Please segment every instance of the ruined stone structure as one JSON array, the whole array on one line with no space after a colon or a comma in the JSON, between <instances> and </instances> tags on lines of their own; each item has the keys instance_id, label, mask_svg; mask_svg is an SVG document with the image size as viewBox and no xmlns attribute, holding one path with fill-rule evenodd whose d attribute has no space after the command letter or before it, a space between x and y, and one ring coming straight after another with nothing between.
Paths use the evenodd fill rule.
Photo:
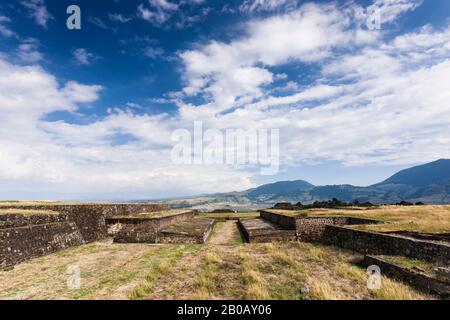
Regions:
<instances>
[{"instance_id":1,"label":"ruined stone structure","mask_svg":"<svg viewBox=\"0 0 450 320\"><path fill-rule=\"evenodd\" d=\"M419 272L410 269L391 262L387 261L381 257L366 255L361 263L365 267L375 265L379 267L382 274L387 275L401 281L405 282L414 287L424 292L431 294L435 294L447 299L450 298L450 282L441 280Z\"/></svg>"},{"instance_id":2,"label":"ruined stone structure","mask_svg":"<svg viewBox=\"0 0 450 320\"><path fill-rule=\"evenodd\" d=\"M169 243L173 244L178 243L202 244L206 241L212 230L215 220L213 219L195 218L190 220L181 222L171 225L163 229L157 234L156 243Z\"/></svg>"},{"instance_id":3,"label":"ruined stone structure","mask_svg":"<svg viewBox=\"0 0 450 320\"><path fill-rule=\"evenodd\" d=\"M137 214L148 212L162 211L170 209L170 206L166 204L147 204L149 203L141 204L119 204L88 203L84 204L54 204L22 205L18 204L10 205L1 205L0 209L12 209L35 210L40 210L53 211L68 214L78 214L86 212L101 214L108 218L108 217L117 216Z\"/></svg>"},{"instance_id":4,"label":"ruined stone structure","mask_svg":"<svg viewBox=\"0 0 450 320\"><path fill-rule=\"evenodd\" d=\"M241 219L238 221L238 225L247 242L252 243L273 242L292 241L296 241L296 235L295 230L289 230L282 227L274 223L261 219Z\"/></svg>"},{"instance_id":5,"label":"ruined stone structure","mask_svg":"<svg viewBox=\"0 0 450 320\"><path fill-rule=\"evenodd\" d=\"M364 254L379 255L400 255L412 258L441 263L445 265L450 265L450 245L443 243L412 239L404 237L366 231L356 230L347 227L327 225L325 229L322 242L326 244L335 245L345 249L353 250Z\"/></svg>"},{"instance_id":6,"label":"ruined stone structure","mask_svg":"<svg viewBox=\"0 0 450 320\"><path fill-rule=\"evenodd\" d=\"M239 224L244 234L249 242L256 241L265 242L285 240L297 240L322 243L356 251L363 254L386 255L401 255L413 258L437 262L450 265L450 245L443 243L414 239L398 235L380 233L353 229L351 225L373 224L381 222L374 220L351 217L297 217L283 214L269 210L262 210L260 213L261 219L242 220ZM295 238L275 236L274 230L278 230L278 234L288 231L295 233Z\"/></svg>"},{"instance_id":7,"label":"ruined stone structure","mask_svg":"<svg viewBox=\"0 0 450 320\"><path fill-rule=\"evenodd\" d=\"M171 214L159 215L144 215L114 216L105 220L109 226L114 226L115 230L112 234L114 237L114 241L120 243L156 243L158 234L160 230L178 222L194 218L195 212L191 210L184 211L175 211Z\"/></svg>"},{"instance_id":8,"label":"ruined stone structure","mask_svg":"<svg viewBox=\"0 0 450 320\"><path fill-rule=\"evenodd\" d=\"M137 205L131 204L88 204L66 205L22 205L0 206L2 213L0 217L0 268L8 268L26 260L55 252L69 247L99 240L107 237L107 231L105 217L118 213L125 215L166 209L168 205L142 204ZM47 213L35 212L38 210L44 211ZM9 213L8 209L14 213Z\"/></svg>"},{"instance_id":9,"label":"ruined stone structure","mask_svg":"<svg viewBox=\"0 0 450 320\"><path fill-rule=\"evenodd\" d=\"M51 213L47 214L32 215L12 214L0 215L0 268L8 268L23 261L51 253L68 247L85 243L83 236L80 231L75 222L69 220L67 216L57 213Z\"/></svg>"},{"instance_id":10,"label":"ruined stone structure","mask_svg":"<svg viewBox=\"0 0 450 320\"><path fill-rule=\"evenodd\" d=\"M375 220L351 217L307 217L295 216L288 212L284 214L278 210L261 210L259 219L239 220L238 225L248 242L292 241L296 240L321 243L355 251L366 255L362 265L377 265L382 269L382 273L408 283L413 286L425 292L439 295L446 298L450 297L450 282L447 277L434 278L422 273L413 271L371 255L401 256L428 261L446 267L437 269L448 271L450 263L450 244L446 243L447 235L421 235L406 233L390 234L358 230L350 227L355 225L383 223ZM435 241L428 241L422 239L429 239Z\"/></svg>"}]
</instances>

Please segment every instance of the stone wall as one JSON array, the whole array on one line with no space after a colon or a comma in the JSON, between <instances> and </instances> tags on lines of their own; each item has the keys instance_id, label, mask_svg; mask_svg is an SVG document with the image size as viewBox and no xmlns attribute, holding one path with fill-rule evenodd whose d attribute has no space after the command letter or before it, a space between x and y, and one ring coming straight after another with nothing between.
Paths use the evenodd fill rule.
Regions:
<instances>
[{"instance_id":1,"label":"stone wall","mask_svg":"<svg viewBox=\"0 0 450 320\"><path fill-rule=\"evenodd\" d=\"M339 247L356 251L364 254L377 255L398 255L440 263L447 265L450 264L450 245L439 243L405 238L400 236L389 235L380 233L365 231L351 229L346 227L327 225L322 236L321 242Z\"/></svg>"},{"instance_id":2,"label":"stone wall","mask_svg":"<svg viewBox=\"0 0 450 320\"><path fill-rule=\"evenodd\" d=\"M407 283L416 288L429 294L436 294L445 298L450 298L450 284L420 273L414 271L396 264L394 264L378 257L369 256L365 256L362 264L366 267L373 265L378 266L381 270L382 275L386 275Z\"/></svg>"},{"instance_id":3,"label":"stone wall","mask_svg":"<svg viewBox=\"0 0 450 320\"><path fill-rule=\"evenodd\" d=\"M271 222L276 224L282 228L284 229L291 230L295 229L296 225L296 220L294 217L290 217L285 215L279 214L272 212L261 210L260 213L260 217Z\"/></svg>"},{"instance_id":4,"label":"stone wall","mask_svg":"<svg viewBox=\"0 0 450 320\"><path fill-rule=\"evenodd\" d=\"M121 229L117 233L114 237L114 242L119 243L156 243L157 235L158 231L153 223L146 221L141 222L143 223L137 224L132 224L122 225Z\"/></svg>"},{"instance_id":5,"label":"stone wall","mask_svg":"<svg viewBox=\"0 0 450 320\"><path fill-rule=\"evenodd\" d=\"M158 231L172 224L190 219L192 219L196 214L192 211L188 211L186 212L159 218L129 218L125 217L111 218L106 219L108 225L115 225L120 224L119 229L114 238L114 241L120 243L131 243L135 242L139 243L142 242L155 243Z\"/></svg>"},{"instance_id":6,"label":"stone wall","mask_svg":"<svg viewBox=\"0 0 450 320\"><path fill-rule=\"evenodd\" d=\"M83 238L86 243L97 241L103 239L107 237L107 229L104 215L97 212L93 212L86 210L82 210L79 208L63 215L67 216L67 220L75 223L79 230Z\"/></svg>"},{"instance_id":7,"label":"stone wall","mask_svg":"<svg viewBox=\"0 0 450 320\"><path fill-rule=\"evenodd\" d=\"M157 238L156 242L159 243L182 244L182 243L193 244L201 244L205 243L213 228L215 221L214 219L198 219L190 223L184 224L184 223L176 225L170 227L166 230L162 230L157 233Z\"/></svg>"},{"instance_id":8,"label":"stone wall","mask_svg":"<svg viewBox=\"0 0 450 320\"><path fill-rule=\"evenodd\" d=\"M282 242L289 241L296 241L296 235L295 230L288 230L279 228L278 226L270 222L265 221L261 219L238 219L238 226L247 242L252 243Z\"/></svg>"},{"instance_id":9,"label":"stone wall","mask_svg":"<svg viewBox=\"0 0 450 320\"><path fill-rule=\"evenodd\" d=\"M51 205L39 204L41 205L23 205L1 206L0 209L11 209L40 210L53 211L61 213L62 217L56 219L70 221L75 223L83 237L85 242L93 242L107 237L107 230L105 218L117 215L126 216L126 215L165 210L169 209L168 204L85 204ZM11 227L54 222L55 218L50 215L34 215L27 217L22 215L22 217L7 217L7 214L5 218L1 218L0 223Z\"/></svg>"},{"instance_id":10,"label":"stone wall","mask_svg":"<svg viewBox=\"0 0 450 320\"><path fill-rule=\"evenodd\" d=\"M51 214L35 214L31 215L17 214L0 214L0 229L12 228L33 225L48 224L50 223L63 222L67 221L67 217L58 213Z\"/></svg>"},{"instance_id":11,"label":"stone wall","mask_svg":"<svg viewBox=\"0 0 450 320\"><path fill-rule=\"evenodd\" d=\"M347 225L370 224L374 224L379 223L379 221L367 219L350 217L313 217L309 218L296 218L295 222L296 224L296 230L298 239L304 241L323 241L323 236L325 229L326 225L335 225L342 226Z\"/></svg>"},{"instance_id":12,"label":"stone wall","mask_svg":"<svg viewBox=\"0 0 450 320\"><path fill-rule=\"evenodd\" d=\"M56 214L7 214L0 215L0 267L7 267L35 257L41 256L72 246L95 241L107 238L107 230L105 218L110 216L134 214L164 210L168 209L168 205L152 204L87 204L65 205L47 205L43 204L28 206L24 205L0 206L1 209L54 211ZM157 224L165 225L169 222L164 219Z\"/></svg>"},{"instance_id":13,"label":"stone wall","mask_svg":"<svg viewBox=\"0 0 450 320\"><path fill-rule=\"evenodd\" d=\"M92 212L104 215L106 218L121 215L119 216L149 212L170 210L170 206L167 204L94 204L87 203L85 204L74 204L48 205L44 204L34 205L22 205L0 206L0 209L15 209L38 210L48 210L63 213L71 213Z\"/></svg>"},{"instance_id":14,"label":"stone wall","mask_svg":"<svg viewBox=\"0 0 450 320\"><path fill-rule=\"evenodd\" d=\"M83 238L75 223L66 221L39 225L32 225L23 227L0 229L0 268L7 268L26 260L55 252L59 250L84 243Z\"/></svg>"}]
</instances>

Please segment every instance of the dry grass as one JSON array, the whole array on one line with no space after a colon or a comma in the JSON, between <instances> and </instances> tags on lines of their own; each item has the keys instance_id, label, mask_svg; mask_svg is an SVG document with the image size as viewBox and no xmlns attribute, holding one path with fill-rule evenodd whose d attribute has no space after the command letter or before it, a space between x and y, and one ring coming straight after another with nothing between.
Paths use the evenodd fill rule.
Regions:
<instances>
[{"instance_id":1,"label":"dry grass","mask_svg":"<svg viewBox=\"0 0 450 320\"><path fill-rule=\"evenodd\" d=\"M163 246L139 244L131 244L123 245L106 242L95 243L72 248L18 265L13 270L0 272L0 299L128 299L135 288L144 281L146 276L150 273L156 273L165 269L164 264L166 259L173 257L173 252L179 252L178 246ZM81 287L78 291L67 288L68 266L79 266L81 273Z\"/></svg>"},{"instance_id":2,"label":"dry grass","mask_svg":"<svg viewBox=\"0 0 450 320\"><path fill-rule=\"evenodd\" d=\"M186 252L191 251L196 251L194 245L170 245L168 246L161 246L160 251L153 255L147 270L145 272L144 279L142 279L140 283L136 285L134 289L129 293L128 297L133 300L141 298L152 293L158 280L168 273L169 271Z\"/></svg>"},{"instance_id":3,"label":"dry grass","mask_svg":"<svg viewBox=\"0 0 450 320\"><path fill-rule=\"evenodd\" d=\"M120 218L131 219L149 219L166 217L180 214L189 212L192 210L178 209L173 209L171 210L156 211L152 212L135 214L120 216L121 215L112 217L116 219Z\"/></svg>"},{"instance_id":4,"label":"dry grass","mask_svg":"<svg viewBox=\"0 0 450 320\"><path fill-rule=\"evenodd\" d=\"M85 205L106 204L111 204L113 203L101 202L76 202L44 201L19 201L8 200L4 201L0 201L0 207L3 206L36 206L49 205L47 206L56 205Z\"/></svg>"},{"instance_id":5,"label":"dry grass","mask_svg":"<svg viewBox=\"0 0 450 320\"><path fill-rule=\"evenodd\" d=\"M368 290L367 285L367 275L365 270L352 263L361 256L339 248L299 242L274 244L239 244L235 237L238 233L235 221L228 221L217 225L206 245L171 245L117 244L102 242L72 248L18 265L14 270L0 272L0 299L286 299L290 300L303 299L430 299L434 297L419 293L405 284L383 277L381 290ZM423 207L388 207L372 210L351 211L352 215L389 221L391 225L401 226L408 221L424 224L423 231L449 229L447 223L449 208L444 206ZM80 290L69 290L66 285L67 269L71 265L80 265L82 280ZM313 215L348 215L349 211L314 210Z\"/></svg>"},{"instance_id":6,"label":"dry grass","mask_svg":"<svg viewBox=\"0 0 450 320\"><path fill-rule=\"evenodd\" d=\"M250 211L252 212L247 212L227 213L203 213L198 215L201 217L214 219L221 220L236 220L241 218L243 219L247 219L255 218L259 217L259 212L255 211Z\"/></svg>"},{"instance_id":7,"label":"dry grass","mask_svg":"<svg viewBox=\"0 0 450 320\"><path fill-rule=\"evenodd\" d=\"M140 245L129 244L123 245L102 242L69 249L16 266L15 270L0 272L0 299L289 299L431 299L431 297L417 292L408 286L383 277L382 282L382 289L371 291L366 287L367 276L365 271L352 263L355 257L352 253L334 248L304 243L225 245ZM80 265L82 280L80 290L69 290L66 285L68 265Z\"/></svg>"},{"instance_id":8,"label":"dry grass","mask_svg":"<svg viewBox=\"0 0 450 320\"><path fill-rule=\"evenodd\" d=\"M54 211L46 210L35 210L15 209L0 209L0 215L10 215L10 214L27 216L38 215L58 215L59 213Z\"/></svg>"},{"instance_id":9,"label":"dry grass","mask_svg":"<svg viewBox=\"0 0 450 320\"><path fill-rule=\"evenodd\" d=\"M381 256L382 259L390 262L413 270L418 271L432 275L435 268L439 267L439 264L435 263L432 263L427 261L415 259L407 257L399 256Z\"/></svg>"},{"instance_id":10,"label":"dry grass","mask_svg":"<svg viewBox=\"0 0 450 320\"><path fill-rule=\"evenodd\" d=\"M220 221L215 223L213 227L212 233L207 241L209 244L218 245L226 245L241 244L245 242L244 238L238 229L235 221Z\"/></svg>"},{"instance_id":11,"label":"dry grass","mask_svg":"<svg viewBox=\"0 0 450 320\"><path fill-rule=\"evenodd\" d=\"M383 232L390 231L409 231L429 233L435 233L450 232L450 206L442 205L428 205L424 206L382 206L372 209L361 209L356 210L342 209L313 209L298 211L275 210L277 213L286 214L290 216L296 216L307 213L308 217L335 216L346 216L359 217L380 220L386 222L386 224L353 226L356 228L366 230L379 231Z\"/></svg>"}]
</instances>

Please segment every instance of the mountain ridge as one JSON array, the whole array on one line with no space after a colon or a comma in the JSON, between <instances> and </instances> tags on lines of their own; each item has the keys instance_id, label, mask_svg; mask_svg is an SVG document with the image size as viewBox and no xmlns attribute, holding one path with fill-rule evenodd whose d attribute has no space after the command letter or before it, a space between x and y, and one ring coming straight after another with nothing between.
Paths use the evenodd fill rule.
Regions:
<instances>
[{"instance_id":1,"label":"mountain ridge","mask_svg":"<svg viewBox=\"0 0 450 320\"><path fill-rule=\"evenodd\" d=\"M435 161L405 169L398 172L381 182L367 187L355 186L349 184L316 186L304 180L280 181L263 185L250 189L238 192L233 192L208 195L183 201L183 205L198 208L218 208L251 209L267 207L279 202L290 202L295 203L300 202L307 204L317 201L325 201L334 198L347 202L352 202L356 200L360 202L370 202L376 204L391 204L403 201L414 202L423 202L429 204L450 204L450 159L440 159Z\"/></svg>"}]
</instances>

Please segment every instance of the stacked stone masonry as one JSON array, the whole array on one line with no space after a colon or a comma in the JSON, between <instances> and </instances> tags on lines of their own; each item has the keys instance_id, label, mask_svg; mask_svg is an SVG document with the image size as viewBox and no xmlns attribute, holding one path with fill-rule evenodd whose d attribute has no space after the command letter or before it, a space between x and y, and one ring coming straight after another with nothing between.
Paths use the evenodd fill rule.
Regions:
<instances>
[{"instance_id":1,"label":"stacked stone masonry","mask_svg":"<svg viewBox=\"0 0 450 320\"><path fill-rule=\"evenodd\" d=\"M105 218L116 214L124 215L165 210L169 206L156 204L97 204L63 205L22 205L0 206L1 210L13 209L14 212L23 210L25 214L11 214L5 213L0 215L0 268L9 268L26 260L45 255L73 246L100 240L107 237L107 230ZM47 214L35 214L31 211L52 211Z\"/></svg>"},{"instance_id":2,"label":"stacked stone masonry","mask_svg":"<svg viewBox=\"0 0 450 320\"><path fill-rule=\"evenodd\" d=\"M437 262L446 265L450 264L450 245L444 243L413 239L397 235L358 230L348 227L352 225L371 224L380 223L379 221L352 217L313 217L309 218L299 217L293 217L269 211L262 210L261 213L261 218L279 225L280 228L295 229L297 239L302 241L317 242L333 245L346 249L353 250L364 254L381 255L400 255L413 258Z\"/></svg>"},{"instance_id":3,"label":"stacked stone masonry","mask_svg":"<svg viewBox=\"0 0 450 320\"><path fill-rule=\"evenodd\" d=\"M158 238L158 233L163 229L173 224L191 219L193 219L195 215L195 211L187 211L181 213L155 218L120 217L113 217L106 219L108 225L114 226L119 225L118 230L114 236L114 242L121 243L156 243Z\"/></svg>"},{"instance_id":4,"label":"stacked stone masonry","mask_svg":"<svg viewBox=\"0 0 450 320\"><path fill-rule=\"evenodd\" d=\"M368 255L364 257L362 265L366 267L374 265L379 267L382 275L386 275L407 283L412 286L428 294L435 294L447 299L450 298L450 283L434 278L430 276L390 262L382 258Z\"/></svg>"},{"instance_id":5,"label":"stacked stone masonry","mask_svg":"<svg viewBox=\"0 0 450 320\"><path fill-rule=\"evenodd\" d=\"M238 221L238 225L247 242L252 243L276 242L291 241L295 241L296 237L295 230L288 230L283 228L276 224L266 220L262 219L241 219Z\"/></svg>"},{"instance_id":6,"label":"stacked stone masonry","mask_svg":"<svg viewBox=\"0 0 450 320\"><path fill-rule=\"evenodd\" d=\"M65 222L58 222L39 225L32 225L23 227L0 229L0 268L8 268L14 265L33 258L45 255L73 246L85 243L81 234L75 223L67 221Z\"/></svg>"},{"instance_id":7,"label":"stacked stone masonry","mask_svg":"<svg viewBox=\"0 0 450 320\"><path fill-rule=\"evenodd\" d=\"M213 219L195 218L188 221L184 221L179 223L174 224L165 229L164 229L157 233L156 243L166 243L177 244L181 243L196 244L201 244L205 243L212 230L215 220Z\"/></svg>"}]
</instances>

